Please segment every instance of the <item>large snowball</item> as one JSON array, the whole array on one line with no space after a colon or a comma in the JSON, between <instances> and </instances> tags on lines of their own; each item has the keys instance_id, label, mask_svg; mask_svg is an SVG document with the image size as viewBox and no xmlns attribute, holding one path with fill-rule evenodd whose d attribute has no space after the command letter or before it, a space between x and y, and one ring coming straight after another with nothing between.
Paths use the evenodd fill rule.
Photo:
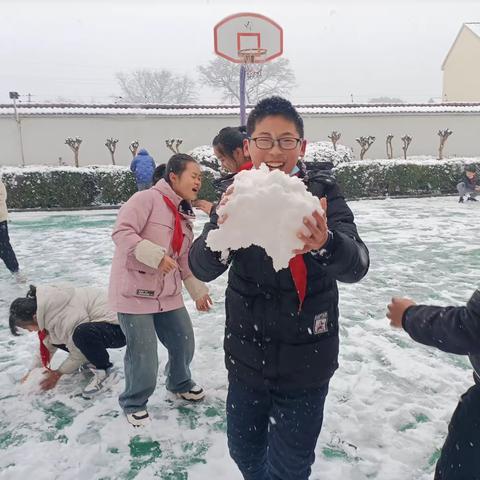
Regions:
<instances>
[{"instance_id":1,"label":"large snowball","mask_svg":"<svg viewBox=\"0 0 480 480\"><path fill-rule=\"evenodd\" d=\"M303 217L310 217L315 210L322 212L319 199L308 192L304 183L298 177L291 177L278 170L269 171L267 167L263 165L258 169L239 172L235 177L233 193L227 204L219 208L218 213L228 215L227 220L216 230L211 231L207 238L207 245L214 251L234 250L248 247L253 244L264 248L267 254L272 258L274 269L277 271L288 266L289 261L293 256L292 250L304 248L303 242L296 237L299 231L308 232L303 224Z\"/></svg>"}]
</instances>

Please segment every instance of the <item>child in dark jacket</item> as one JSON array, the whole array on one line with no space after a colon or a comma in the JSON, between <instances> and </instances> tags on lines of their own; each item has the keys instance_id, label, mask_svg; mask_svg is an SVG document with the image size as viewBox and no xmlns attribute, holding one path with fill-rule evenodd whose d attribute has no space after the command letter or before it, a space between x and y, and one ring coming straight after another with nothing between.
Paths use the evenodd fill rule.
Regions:
<instances>
[{"instance_id":1,"label":"child in dark jacket","mask_svg":"<svg viewBox=\"0 0 480 480\"><path fill-rule=\"evenodd\" d=\"M457 185L457 189L460 196L459 199L459 203L464 203L465 198L469 201L477 201L475 197L477 196L480 191L480 186L477 185L478 181L478 177L475 165L466 165L464 173L462 179Z\"/></svg>"},{"instance_id":2,"label":"child in dark jacket","mask_svg":"<svg viewBox=\"0 0 480 480\"><path fill-rule=\"evenodd\" d=\"M407 298L393 298L388 307L387 317L391 320L391 326L402 328L417 342L434 347L446 352L470 356L474 371L475 384L463 395L452 417L449 427L449 431L436 467L434 480L480 480L480 292L477 288L465 307L444 307L419 305Z\"/></svg>"},{"instance_id":3,"label":"child in dark jacket","mask_svg":"<svg viewBox=\"0 0 480 480\"><path fill-rule=\"evenodd\" d=\"M314 450L322 426L324 405L330 379L338 366L338 296L337 281L352 283L364 278L369 266L369 253L358 234L353 216L333 176L316 175L310 179L298 165L298 159L304 156L306 144L302 119L290 102L280 97L272 97L261 100L249 115L244 149L256 169L265 164L270 170L277 169L290 176L295 175L302 179L311 193L319 198L324 212L313 212L313 220L303 219L312 236L298 235L305 245L290 261L290 267L275 271L271 259L261 247L254 245L231 252L226 263L205 244L210 231L218 228L218 222L228 222L228 217L219 219L214 206L203 232L193 244L189 256L189 265L194 275L204 281L212 281L230 268L225 298L226 324L224 341L225 361L229 374L227 405L227 435L230 454L246 480L282 479L305 480L309 478L315 457ZM228 201L228 189L221 203Z\"/></svg>"}]
</instances>

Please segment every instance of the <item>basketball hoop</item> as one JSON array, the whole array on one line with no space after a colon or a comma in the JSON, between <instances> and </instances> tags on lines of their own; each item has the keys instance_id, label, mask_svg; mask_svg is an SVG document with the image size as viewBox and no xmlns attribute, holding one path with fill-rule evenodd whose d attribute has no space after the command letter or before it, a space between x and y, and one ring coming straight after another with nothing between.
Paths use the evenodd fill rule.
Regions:
<instances>
[{"instance_id":1,"label":"basketball hoop","mask_svg":"<svg viewBox=\"0 0 480 480\"><path fill-rule=\"evenodd\" d=\"M263 58L267 53L267 49L263 48L246 48L238 51L238 55L243 61L245 68L248 79L252 79L261 76L263 64Z\"/></svg>"}]
</instances>

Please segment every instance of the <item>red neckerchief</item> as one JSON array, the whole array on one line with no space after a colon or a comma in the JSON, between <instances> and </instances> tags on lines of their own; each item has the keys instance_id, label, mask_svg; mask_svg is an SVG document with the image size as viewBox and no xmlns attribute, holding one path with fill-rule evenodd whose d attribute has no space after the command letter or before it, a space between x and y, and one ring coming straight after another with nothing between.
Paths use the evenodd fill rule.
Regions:
<instances>
[{"instance_id":1,"label":"red neckerchief","mask_svg":"<svg viewBox=\"0 0 480 480\"><path fill-rule=\"evenodd\" d=\"M289 264L289 268L296 288L299 301L299 305L298 312L300 312L306 295L307 285L307 268L302 254L298 254L290 259ZM298 176L298 172L293 176Z\"/></svg>"},{"instance_id":2,"label":"red neckerchief","mask_svg":"<svg viewBox=\"0 0 480 480\"><path fill-rule=\"evenodd\" d=\"M180 214L178 210L173 203L167 196L163 195L163 199L168 207L173 213L175 218L174 223L174 229L172 241L172 251L179 256L183 241L183 233L181 225L181 218Z\"/></svg>"},{"instance_id":3,"label":"red neckerchief","mask_svg":"<svg viewBox=\"0 0 480 480\"><path fill-rule=\"evenodd\" d=\"M44 343L44 340L48 334L46 330L45 329L40 331L38 331L38 335L40 342L40 351L41 359L42 363L45 368L50 369L50 352Z\"/></svg>"},{"instance_id":4,"label":"red neckerchief","mask_svg":"<svg viewBox=\"0 0 480 480\"><path fill-rule=\"evenodd\" d=\"M248 170L252 169L253 165L254 164L250 161L249 161L247 162L246 162L239 167L238 171Z\"/></svg>"},{"instance_id":5,"label":"red neckerchief","mask_svg":"<svg viewBox=\"0 0 480 480\"><path fill-rule=\"evenodd\" d=\"M300 312L306 295L307 283L307 270L303 255L299 254L291 258L289 262L289 267L299 300L299 307L298 312ZM240 167L239 171L244 170L250 170L253 166L253 162L247 162ZM298 172L294 175L298 177Z\"/></svg>"}]
</instances>

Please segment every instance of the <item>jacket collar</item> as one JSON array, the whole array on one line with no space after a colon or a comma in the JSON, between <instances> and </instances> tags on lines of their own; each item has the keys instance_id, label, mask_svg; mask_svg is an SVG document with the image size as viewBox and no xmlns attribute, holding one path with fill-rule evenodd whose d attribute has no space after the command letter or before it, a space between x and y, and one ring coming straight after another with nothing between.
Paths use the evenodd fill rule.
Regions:
<instances>
[{"instance_id":1,"label":"jacket collar","mask_svg":"<svg viewBox=\"0 0 480 480\"><path fill-rule=\"evenodd\" d=\"M161 194L166 196L172 201L179 212L182 216L188 220L192 220L196 217L190 203L178 195L171 187L166 180L162 178L151 188L157 191Z\"/></svg>"}]
</instances>

